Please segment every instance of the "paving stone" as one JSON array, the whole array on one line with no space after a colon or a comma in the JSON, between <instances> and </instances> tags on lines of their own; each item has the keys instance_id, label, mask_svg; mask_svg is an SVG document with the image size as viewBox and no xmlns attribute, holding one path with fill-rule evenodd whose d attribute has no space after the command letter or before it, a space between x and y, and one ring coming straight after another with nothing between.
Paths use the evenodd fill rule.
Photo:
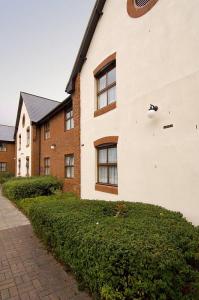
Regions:
<instances>
[{"instance_id":1,"label":"paving stone","mask_svg":"<svg viewBox=\"0 0 199 300\"><path fill-rule=\"evenodd\" d=\"M69 300L91 300L91 297L86 293L78 291L78 284L72 275L66 273L61 265L55 260L53 256L46 251L45 248L35 235L28 219L8 200L4 197L2 197L0 192L0 300Z\"/></svg>"}]
</instances>

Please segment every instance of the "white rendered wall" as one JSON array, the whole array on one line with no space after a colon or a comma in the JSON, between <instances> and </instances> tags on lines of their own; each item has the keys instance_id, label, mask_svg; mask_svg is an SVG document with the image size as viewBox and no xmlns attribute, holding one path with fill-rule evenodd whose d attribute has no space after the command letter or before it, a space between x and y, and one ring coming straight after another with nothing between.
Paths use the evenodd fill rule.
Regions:
<instances>
[{"instance_id":1,"label":"white rendered wall","mask_svg":"<svg viewBox=\"0 0 199 300\"><path fill-rule=\"evenodd\" d=\"M199 224L199 61L198 57L199 49L199 0L183 0L179 1L169 0L159 0L153 9L141 18L135 19L128 16L126 8L126 0L107 0L105 6L103 15L98 25L88 52L86 61L81 72L81 141L84 145L81 149L81 198L94 199L138 201L148 203L157 204L172 210L180 211L195 224ZM118 173L119 181L118 186L119 192L118 196L95 191L96 175L96 152L92 143L99 138L114 135L119 136L118 149ZM117 51L117 108L101 116L94 118L95 102L95 81L93 77L93 71L106 57ZM150 103L160 106L155 120L147 119L146 113ZM173 124L173 128L163 130L163 126Z\"/></svg>"},{"instance_id":2,"label":"white rendered wall","mask_svg":"<svg viewBox=\"0 0 199 300\"><path fill-rule=\"evenodd\" d=\"M26 157L29 157L29 174L31 177L31 157L32 139L31 140L32 133L32 129L30 120L25 104L23 103L22 107L21 112L18 130L17 135L17 166L16 170L17 174L16 174L18 177L18 160L21 159L21 172L20 176L24 177L25 176L27 175L26 162ZM30 129L30 143L28 147L27 146L27 130L28 126ZM19 150L19 136L21 133L21 150ZM22 123L23 115L25 115L25 125L23 128Z\"/></svg>"}]
</instances>

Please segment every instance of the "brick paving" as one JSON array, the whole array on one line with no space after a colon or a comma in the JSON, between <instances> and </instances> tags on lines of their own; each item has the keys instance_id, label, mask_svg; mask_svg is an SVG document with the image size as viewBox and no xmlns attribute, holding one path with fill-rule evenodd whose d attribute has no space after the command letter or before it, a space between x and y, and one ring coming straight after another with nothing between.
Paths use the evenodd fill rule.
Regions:
<instances>
[{"instance_id":1,"label":"brick paving","mask_svg":"<svg viewBox=\"0 0 199 300\"><path fill-rule=\"evenodd\" d=\"M91 300L90 296L84 292L78 291L78 286L76 281L72 275L65 272L62 266L54 259L52 255L47 252L42 244L35 235L29 222L26 217L5 198L0 195L0 300L37 300L41 299L46 300Z\"/></svg>"}]
</instances>

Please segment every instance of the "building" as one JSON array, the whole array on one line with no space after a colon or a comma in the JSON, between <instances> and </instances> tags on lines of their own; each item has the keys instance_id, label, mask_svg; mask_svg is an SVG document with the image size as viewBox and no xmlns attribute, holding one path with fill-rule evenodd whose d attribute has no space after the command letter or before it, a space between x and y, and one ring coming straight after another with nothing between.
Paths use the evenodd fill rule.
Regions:
<instances>
[{"instance_id":1,"label":"building","mask_svg":"<svg viewBox=\"0 0 199 300\"><path fill-rule=\"evenodd\" d=\"M80 196L80 110L79 87L79 78L78 76L75 85L74 93L43 118L38 124L40 128L40 175L52 175L63 180L64 186L64 191L73 192L79 196Z\"/></svg>"},{"instance_id":2,"label":"building","mask_svg":"<svg viewBox=\"0 0 199 300\"><path fill-rule=\"evenodd\" d=\"M14 132L14 127L10 126L2 125L0 125L0 173L7 172L14 175L15 173L15 151Z\"/></svg>"},{"instance_id":3,"label":"building","mask_svg":"<svg viewBox=\"0 0 199 300\"><path fill-rule=\"evenodd\" d=\"M187 1L159 0L97 0L93 11L66 89L67 93L74 93L74 81L80 73L81 111L81 197L88 199L120 200L137 201L159 205L175 211L180 211L195 224L199 224L199 187L198 183L199 173L198 160L199 138L199 62L198 58L199 46L199 21L198 16L199 2L194 0ZM152 119L147 118L147 112L156 116Z\"/></svg>"},{"instance_id":4,"label":"building","mask_svg":"<svg viewBox=\"0 0 199 300\"><path fill-rule=\"evenodd\" d=\"M55 101L27 93L21 92L20 96L18 109L14 136L16 141L16 176L35 176L40 174L40 128L38 127L38 123L43 117L61 103L56 101Z\"/></svg>"},{"instance_id":5,"label":"building","mask_svg":"<svg viewBox=\"0 0 199 300\"><path fill-rule=\"evenodd\" d=\"M16 176L28 176L51 175L63 180L64 186L64 191L73 192L80 196L80 109L79 90L80 82L78 76L75 85L75 90L72 95L62 102L55 101L27 93L21 92L19 102L16 124L15 130L16 148Z\"/></svg>"}]
</instances>

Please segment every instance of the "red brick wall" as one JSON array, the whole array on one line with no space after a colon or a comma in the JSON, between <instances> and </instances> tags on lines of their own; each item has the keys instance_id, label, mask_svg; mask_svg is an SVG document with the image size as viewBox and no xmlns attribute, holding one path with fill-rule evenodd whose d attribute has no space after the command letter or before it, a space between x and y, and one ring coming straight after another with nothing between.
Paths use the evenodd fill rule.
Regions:
<instances>
[{"instance_id":1,"label":"red brick wall","mask_svg":"<svg viewBox=\"0 0 199 300\"><path fill-rule=\"evenodd\" d=\"M41 126L40 159L40 174L44 176L44 158L50 157L51 167L51 175L52 175L64 180L64 191L73 192L79 196L80 196L80 76L78 76L76 80L75 87L75 91L72 97L73 104L74 122L75 126L72 130L65 131L65 109L64 109L56 115L50 119L50 139L46 140L44 138L44 126ZM64 178L65 171L64 164L64 156L68 154L74 154L75 162L75 175L73 179L68 179ZM54 150L50 148L54 143L56 146Z\"/></svg>"},{"instance_id":2,"label":"red brick wall","mask_svg":"<svg viewBox=\"0 0 199 300\"><path fill-rule=\"evenodd\" d=\"M15 174L15 143L7 143L5 142L7 149L7 151L5 152L0 152L0 162L6 162L7 164L7 171L13 174Z\"/></svg>"}]
</instances>

